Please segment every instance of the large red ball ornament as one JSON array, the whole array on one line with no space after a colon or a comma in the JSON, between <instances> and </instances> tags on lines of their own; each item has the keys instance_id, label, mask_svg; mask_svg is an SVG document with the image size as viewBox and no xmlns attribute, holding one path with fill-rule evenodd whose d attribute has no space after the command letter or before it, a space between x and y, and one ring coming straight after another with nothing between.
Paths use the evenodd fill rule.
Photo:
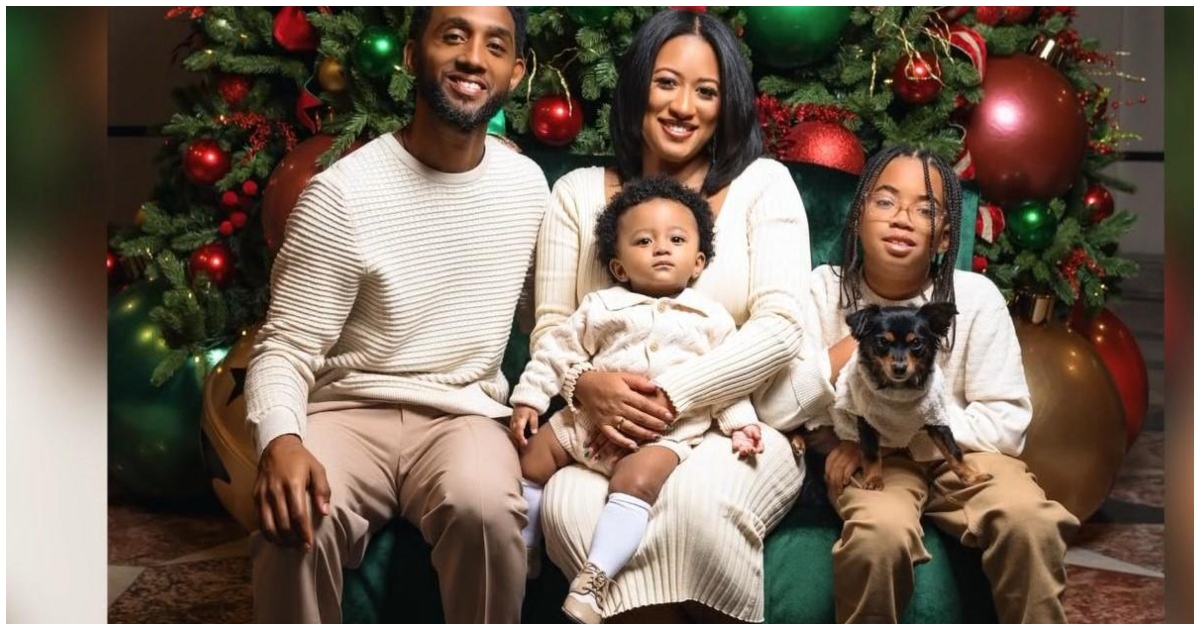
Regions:
<instances>
[{"instance_id":1,"label":"large red ball ornament","mask_svg":"<svg viewBox=\"0 0 1200 630\"><path fill-rule=\"evenodd\" d=\"M787 135L788 151L782 156L784 160L816 164L845 171L857 175L861 174L865 165L865 153L857 136L840 124L828 122L810 121L797 124Z\"/></svg>"},{"instance_id":2,"label":"large red ball ornament","mask_svg":"<svg viewBox=\"0 0 1200 630\"><path fill-rule=\"evenodd\" d=\"M1077 179L1087 148L1088 126L1073 87L1059 71L1047 63L1029 55L1020 55L991 59L983 85L984 99L973 108L968 125L965 143L971 154L982 196L997 204L1006 205L1028 200L1048 201L1065 193Z\"/></svg>"},{"instance_id":3,"label":"large red ball ornament","mask_svg":"<svg viewBox=\"0 0 1200 630\"><path fill-rule=\"evenodd\" d=\"M333 145L334 137L327 134L318 134L298 144L281 160L272 173L263 191L262 204L262 216L265 240L270 251L277 252L283 242L285 225L288 217L293 210L309 180L319 171L317 159ZM362 145L357 141L347 151L347 155Z\"/></svg>"},{"instance_id":4,"label":"large red ball ornament","mask_svg":"<svg viewBox=\"0 0 1200 630\"><path fill-rule=\"evenodd\" d=\"M1139 435L1147 414L1149 398L1148 373L1146 363L1132 331L1109 309L1102 309L1094 318L1089 318L1084 310L1078 307L1072 310L1071 327L1089 340L1106 367L1119 393L1124 410L1127 449Z\"/></svg>"}]
</instances>

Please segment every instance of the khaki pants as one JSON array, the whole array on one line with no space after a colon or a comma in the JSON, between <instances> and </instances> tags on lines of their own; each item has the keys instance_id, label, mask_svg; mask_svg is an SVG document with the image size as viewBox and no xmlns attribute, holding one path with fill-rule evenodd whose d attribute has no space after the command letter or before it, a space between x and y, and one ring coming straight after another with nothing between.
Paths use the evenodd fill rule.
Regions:
<instances>
[{"instance_id":1,"label":"khaki pants","mask_svg":"<svg viewBox=\"0 0 1200 630\"><path fill-rule=\"evenodd\" d=\"M964 458L977 469L992 474L993 480L966 488L944 462L918 464L902 452L884 458L884 491L869 491L850 486L832 501L845 522L840 539L833 548L836 612L838 622L897 622L911 598L914 582L913 565L931 559L923 545L920 521L923 512L942 530L959 538L964 545L983 549L983 567L992 587L995 606L1001 623L1064 623L1065 615L1061 600L1066 580L1064 561L1067 540L1080 527L1077 519L1056 502L1048 500L1023 462L1008 456L986 453L967 453Z\"/></svg>"},{"instance_id":2,"label":"khaki pants","mask_svg":"<svg viewBox=\"0 0 1200 630\"><path fill-rule=\"evenodd\" d=\"M312 405L304 444L325 467L331 489L330 516L316 516L313 551L278 547L254 533L251 544L255 617L258 622L341 622L342 569L360 565L371 536L398 514L418 527L432 548L432 560L438 575L447 623L519 622L527 569L525 547L521 533L526 521L526 508L519 484L520 472L517 454L508 437L506 427L495 420L477 416L452 417L428 408L381 406L353 408Z\"/></svg>"}]
</instances>

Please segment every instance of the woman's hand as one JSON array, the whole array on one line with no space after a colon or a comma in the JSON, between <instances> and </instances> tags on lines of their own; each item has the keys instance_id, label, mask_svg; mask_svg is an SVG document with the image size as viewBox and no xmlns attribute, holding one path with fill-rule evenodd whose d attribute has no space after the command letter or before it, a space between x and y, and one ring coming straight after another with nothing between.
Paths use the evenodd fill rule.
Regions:
<instances>
[{"instance_id":1,"label":"woman's hand","mask_svg":"<svg viewBox=\"0 0 1200 630\"><path fill-rule=\"evenodd\" d=\"M611 443L629 450L636 450L639 442L650 441L669 431L674 414L665 393L643 376L627 373L592 371L584 372L577 380L574 395L579 407L586 413L596 432L593 444L602 436ZM589 445L589 449L594 455L600 447Z\"/></svg>"}]
</instances>

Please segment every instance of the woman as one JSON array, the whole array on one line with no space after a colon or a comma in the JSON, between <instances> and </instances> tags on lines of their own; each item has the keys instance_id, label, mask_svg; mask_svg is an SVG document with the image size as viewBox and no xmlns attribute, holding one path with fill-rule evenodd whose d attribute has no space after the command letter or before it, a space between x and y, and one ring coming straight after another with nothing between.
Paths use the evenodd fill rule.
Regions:
<instances>
[{"instance_id":1,"label":"woman","mask_svg":"<svg viewBox=\"0 0 1200 630\"><path fill-rule=\"evenodd\" d=\"M624 183L641 176L668 175L706 195L715 213L716 257L693 287L725 306L740 327L720 348L649 381L641 375L588 371L576 380L574 403L602 427L604 448L626 448L667 429L666 420L694 408L751 395L762 422L779 430L793 429L798 421L763 409L796 409L797 395L786 379L772 379L800 353L802 296L808 296L809 236L801 198L785 166L763 157L763 144L757 124L753 83L734 36L724 24L707 14L673 9L655 15L640 28L623 60L610 119L617 167L580 168L558 180L539 240L536 274L537 321L531 343L575 311L584 295L612 284L608 274L596 261L593 229L597 215ZM662 614L666 620L761 621L763 612L762 539L794 503L804 474L780 432L763 427L763 451L750 463L738 459L728 438L711 431L665 485L638 553L608 589L604 614L608 618L634 609ZM575 575L583 565L597 519L606 499L607 479L576 465L557 474L546 488L541 510L547 552L566 575Z\"/></svg>"}]
</instances>

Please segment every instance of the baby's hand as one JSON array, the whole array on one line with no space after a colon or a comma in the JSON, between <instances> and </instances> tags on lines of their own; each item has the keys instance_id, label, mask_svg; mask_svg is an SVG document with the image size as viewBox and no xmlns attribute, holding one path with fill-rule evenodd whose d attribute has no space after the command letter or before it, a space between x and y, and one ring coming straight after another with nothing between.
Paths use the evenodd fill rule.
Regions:
<instances>
[{"instance_id":1,"label":"baby's hand","mask_svg":"<svg viewBox=\"0 0 1200 630\"><path fill-rule=\"evenodd\" d=\"M763 445L760 427L756 425L750 425L748 426L734 430L731 435L732 445L733 450L741 458L747 458L763 452Z\"/></svg>"},{"instance_id":2,"label":"baby's hand","mask_svg":"<svg viewBox=\"0 0 1200 630\"><path fill-rule=\"evenodd\" d=\"M538 429L539 416L538 412L534 408L523 405L514 405L514 410L510 422L510 436L515 445L519 447L523 447L527 445L528 441L525 436L525 427L529 426L532 434L536 434Z\"/></svg>"}]
</instances>

